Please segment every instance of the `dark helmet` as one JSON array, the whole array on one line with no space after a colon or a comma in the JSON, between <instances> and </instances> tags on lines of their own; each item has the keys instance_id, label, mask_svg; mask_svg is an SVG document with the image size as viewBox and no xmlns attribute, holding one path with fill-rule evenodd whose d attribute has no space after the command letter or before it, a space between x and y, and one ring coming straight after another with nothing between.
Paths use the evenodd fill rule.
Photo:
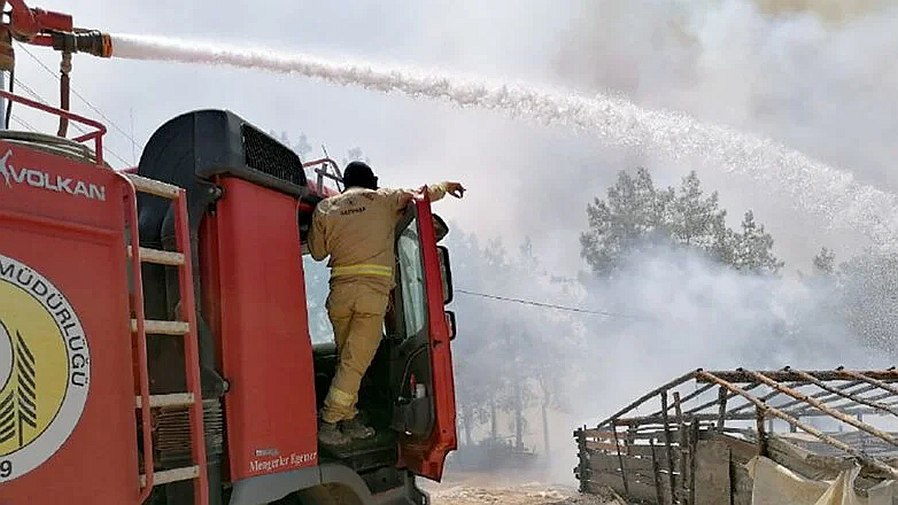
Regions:
<instances>
[{"instance_id":1,"label":"dark helmet","mask_svg":"<svg viewBox=\"0 0 898 505\"><path fill-rule=\"evenodd\" d=\"M355 187L360 187L374 190L378 189L378 177L374 175L373 171L366 163L359 161L353 161L345 167L343 175L343 183L346 188Z\"/></svg>"}]
</instances>

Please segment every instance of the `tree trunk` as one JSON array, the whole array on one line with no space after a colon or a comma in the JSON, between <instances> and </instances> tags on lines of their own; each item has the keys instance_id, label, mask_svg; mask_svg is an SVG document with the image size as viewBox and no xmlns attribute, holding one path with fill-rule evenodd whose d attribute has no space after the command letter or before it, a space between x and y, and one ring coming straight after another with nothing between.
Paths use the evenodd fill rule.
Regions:
<instances>
[{"instance_id":1,"label":"tree trunk","mask_svg":"<svg viewBox=\"0 0 898 505\"><path fill-rule=\"evenodd\" d=\"M516 383L515 390L515 446L518 450L523 448L523 410L522 393L520 385Z\"/></svg>"},{"instance_id":2,"label":"tree trunk","mask_svg":"<svg viewBox=\"0 0 898 505\"><path fill-rule=\"evenodd\" d=\"M542 403L542 416L544 451L544 458L548 458L550 454L550 443L548 417L548 399L544 399Z\"/></svg>"},{"instance_id":3,"label":"tree trunk","mask_svg":"<svg viewBox=\"0 0 898 505\"><path fill-rule=\"evenodd\" d=\"M463 428L465 432L465 444L469 447L473 446L472 423L473 425L473 409L469 407L464 410L466 410L464 415Z\"/></svg>"},{"instance_id":4,"label":"tree trunk","mask_svg":"<svg viewBox=\"0 0 898 505\"><path fill-rule=\"evenodd\" d=\"M495 401L491 401L491 443L498 439L497 430L497 413Z\"/></svg>"}]
</instances>

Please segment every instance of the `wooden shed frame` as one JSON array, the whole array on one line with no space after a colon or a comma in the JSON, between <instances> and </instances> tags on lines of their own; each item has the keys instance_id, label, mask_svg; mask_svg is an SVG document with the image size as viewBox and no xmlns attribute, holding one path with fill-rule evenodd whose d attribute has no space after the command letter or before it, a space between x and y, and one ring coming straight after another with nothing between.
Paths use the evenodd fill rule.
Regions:
<instances>
[{"instance_id":1,"label":"wooden shed frame","mask_svg":"<svg viewBox=\"0 0 898 505\"><path fill-rule=\"evenodd\" d=\"M767 457L808 478L830 478L843 469L859 464L861 470L857 485L860 491L885 480L898 478L898 371L894 367L884 370L859 371L842 368L823 371L802 371L788 367L775 371L754 371L741 368L729 371L694 370L647 393L596 426L575 430L579 462L574 471L583 493L596 493L610 488L630 502L658 504L732 504L751 503L751 479L744 464L758 455Z\"/></svg>"}]
</instances>

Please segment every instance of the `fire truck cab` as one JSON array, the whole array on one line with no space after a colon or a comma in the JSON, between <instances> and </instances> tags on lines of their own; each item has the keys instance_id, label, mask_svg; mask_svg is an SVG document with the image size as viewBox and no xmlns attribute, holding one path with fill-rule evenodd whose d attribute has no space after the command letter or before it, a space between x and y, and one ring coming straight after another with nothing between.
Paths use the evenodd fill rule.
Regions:
<instances>
[{"instance_id":1,"label":"fire truck cab","mask_svg":"<svg viewBox=\"0 0 898 505\"><path fill-rule=\"evenodd\" d=\"M71 503L90 505L189 505L426 504L429 498L415 484L418 476L440 481L446 455L456 448L454 389L450 346L455 333L455 315L446 310L452 291L448 249L438 244L448 231L442 219L432 213L426 192L416 197L396 226L396 282L380 348L363 382L359 407L379 435L336 451L318 447L316 418L337 362L335 345L311 343L303 254L314 205L339 188L339 171L329 158L304 163L295 152L230 111L198 110L175 117L158 128L148 141L136 169L114 171L102 161L102 124L1 91L4 98L64 117L94 130L71 141L58 136L0 130L0 505Z\"/></svg>"}]
</instances>

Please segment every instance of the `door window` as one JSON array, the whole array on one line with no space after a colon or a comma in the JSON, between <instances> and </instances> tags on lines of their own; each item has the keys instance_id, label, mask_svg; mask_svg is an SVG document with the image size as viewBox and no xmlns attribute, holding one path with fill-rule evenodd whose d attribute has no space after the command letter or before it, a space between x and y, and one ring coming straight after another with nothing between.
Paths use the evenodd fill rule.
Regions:
<instances>
[{"instance_id":1,"label":"door window","mask_svg":"<svg viewBox=\"0 0 898 505\"><path fill-rule=\"evenodd\" d=\"M417 225L417 218L411 220L401 233L397 241L397 253L399 265L399 281L401 292L405 333L406 338L416 335L424 330L427 320L427 310L424 271L421 256L420 243Z\"/></svg>"},{"instance_id":2,"label":"door window","mask_svg":"<svg viewBox=\"0 0 898 505\"><path fill-rule=\"evenodd\" d=\"M307 255L302 257L306 290L308 318L308 325L312 344L325 344L334 342L333 330L325 306L329 291L329 286L328 282L329 274L325 263L315 261Z\"/></svg>"}]
</instances>

